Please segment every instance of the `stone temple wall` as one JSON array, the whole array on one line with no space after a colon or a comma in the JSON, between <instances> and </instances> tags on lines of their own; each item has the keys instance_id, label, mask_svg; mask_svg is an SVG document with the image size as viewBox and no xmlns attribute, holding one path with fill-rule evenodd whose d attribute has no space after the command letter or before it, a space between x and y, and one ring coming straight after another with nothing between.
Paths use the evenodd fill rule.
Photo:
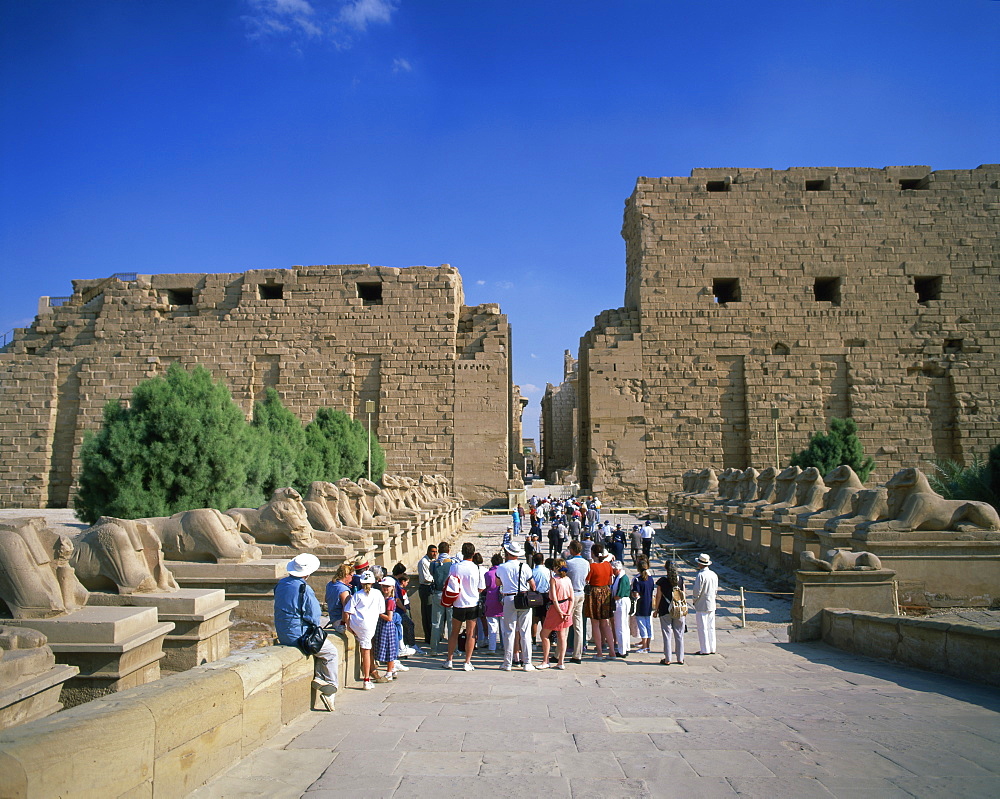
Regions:
<instances>
[{"instance_id":1,"label":"stone temple wall","mask_svg":"<svg viewBox=\"0 0 1000 799\"><path fill-rule=\"evenodd\" d=\"M577 417L577 361L566 351L564 357L564 372L563 381L557 386L548 383L541 402L541 417L540 421L542 469L547 480L554 481L555 472L563 470L575 473L576 467L578 442L576 437Z\"/></svg>"},{"instance_id":2,"label":"stone temple wall","mask_svg":"<svg viewBox=\"0 0 1000 799\"><path fill-rule=\"evenodd\" d=\"M441 472L474 504L505 495L509 465L510 331L498 305L465 306L459 272L450 266L397 268L350 265L301 267L230 274L178 274L74 281L74 295L58 307L43 307L31 328L20 330L0 358L0 506L61 507L71 503L78 465L76 455L85 431L98 429L106 401L125 399L140 380L163 373L171 362L204 366L227 385L247 414L269 386L277 389L285 405L307 423L320 406L335 407L366 423L365 402L374 399L373 430L386 450L389 472L412 476Z\"/></svg>"},{"instance_id":3,"label":"stone temple wall","mask_svg":"<svg viewBox=\"0 0 1000 799\"><path fill-rule=\"evenodd\" d=\"M778 428L777 459L785 462L833 417L853 417L866 450L878 462L874 480L937 457L968 461L1000 441L997 394L1000 365L1000 164L969 170L930 171L929 167L748 169L697 169L688 177L640 178L626 205L623 233L627 246L625 308L602 313L580 343L581 484L611 495L655 502L679 486L681 466L763 467L776 461L775 420Z\"/></svg>"}]
</instances>

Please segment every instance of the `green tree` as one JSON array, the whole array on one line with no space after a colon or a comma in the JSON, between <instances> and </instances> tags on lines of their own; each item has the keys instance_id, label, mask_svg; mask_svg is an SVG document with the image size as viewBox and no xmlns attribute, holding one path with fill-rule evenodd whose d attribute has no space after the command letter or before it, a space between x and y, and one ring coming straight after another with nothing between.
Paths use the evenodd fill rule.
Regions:
<instances>
[{"instance_id":1,"label":"green tree","mask_svg":"<svg viewBox=\"0 0 1000 799\"><path fill-rule=\"evenodd\" d=\"M105 407L103 425L98 433L86 435L81 450L80 485L75 501L78 517L91 524L102 514L125 518L168 515L193 508L212 507L222 510L237 506L261 504L262 498L248 482L248 468L254 455L253 437L242 412L224 385L214 382L209 372L201 366L189 371L174 363L163 376L141 382L134 390L128 408L113 400Z\"/></svg>"},{"instance_id":2,"label":"green tree","mask_svg":"<svg viewBox=\"0 0 1000 799\"><path fill-rule=\"evenodd\" d=\"M267 388L265 399L254 404L252 427L256 438L256 458L250 474L251 483L259 486L265 498L269 498L275 489L290 486L302 490L304 480L308 475L316 472L321 460L317 452L309 446L306 432L298 418L283 405L275 388Z\"/></svg>"},{"instance_id":3,"label":"green tree","mask_svg":"<svg viewBox=\"0 0 1000 799\"><path fill-rule=\"evenodd\" d=\"M928 482L935 491L948 499L981 501L987 502L1000 510L1000 492L994 467L1000 466L1000 447L995 447L990 453L988 461L979 456L974 456L970 465L963 465L953 460L943 459L934 461L934 470L928 474Z\"/></svg>"},{"instance_id":4,"label":"green tree","mask_svg":"<svg viewBox=\"0 0 1000 799\"><path fill-rule=\"evenodd\" d=\"M314 480L334 481L344 477L354 480L367 476L367 428L360 422L352 419L344 413L330 408L320 408L305 430L308 446L318 456L318 470L309 475L303 475L303 481L306 485ZM373 436L372 443L372 480L379 480L386 469L384 452Z\"/></svg>"},{"instance_id":5,"label":"green tree","mask_svg":"<svg viewBox=\"0 0 1000 799\"><path fill-rule=\"evenodd\" d=\"M811 437L808 447L791 458L790 465L803 468L816 467L824 475L842 465L848 465L855 471L861 480L865 481L876 465L872 457L865 457L862 445L856 435L857 429L856 423L851 419L831 418L829 433L817 432Z\"/></svg>"}]
</instances>

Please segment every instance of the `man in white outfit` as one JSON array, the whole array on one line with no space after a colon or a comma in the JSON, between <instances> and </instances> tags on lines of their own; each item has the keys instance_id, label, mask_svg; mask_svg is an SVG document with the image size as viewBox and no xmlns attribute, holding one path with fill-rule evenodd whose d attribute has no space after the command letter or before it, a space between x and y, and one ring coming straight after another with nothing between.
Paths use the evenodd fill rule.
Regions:
<instances>
[{"instance_id":1,"label":"man in white outfit","mask_svg":"<svg viewBox=\"0 0 1000 799\"><path fill-rule=\"evenodd\" d=\"M516 609L514 601L516 593L535 588L532 572L519 558L524 554L521 546L515 542L507 542L503 547L506 558L506 562L497 568L496 575L499 581L503 608L504 652L504 663L501 670L510 671L514 657L515 633L520 632L522 656L525 671L534 671L535 667L531 664L531 635L530 628L532 616L531 609Z\"/></svg>"},{"instance_id":2,"label":"man in white outfit","mask_svg":"<svg viewBox=\"0 0 1000 799\"><path fill-rule=\"evenodd\" d=\"M696 615L696 622L700 647L700 652L694 653L703 655L716 653L716 632L715 628L716 598L718 590L718 577L709 567L712 562L707 554L702 553L697 557L696 562L698 569L692 588L692 600Z\"/></svg>"},{"instance_id":3,"label":"man in white outfit","mask_svg":"<svg viewBox=\"0 0 1000 799\"><path fill-rule=\"evenodd\" d=\"M616 657L624 658L628 654L630 643L630 612L632 607L631 590L631 579L627 574L624 566L621 562L616 560L612 565L614 580L612 585L613 613L613 630L616 642L615 649Z\"/></svg>"},{"instance_id":4,"label":"man in white outfit","mask_svg":"<svg viewBox=\"0 0 1000 799\"><path fill-rule=\"evenodd\" d=\"M453 668L453 659L463 623L466 631L465 661L463 667L465 671L473 671L474 667L471 662L476 640L476 622L478 617L480 593L486 588L483 573L472 559L475 553L475 547L470 541L462 544L461 553L464 560L452 566L449 581L454 577L458 584L459 596L453 606L452 628L449 638L447 657L444 668L449 669Z\"/></svg>"}]
</instances>

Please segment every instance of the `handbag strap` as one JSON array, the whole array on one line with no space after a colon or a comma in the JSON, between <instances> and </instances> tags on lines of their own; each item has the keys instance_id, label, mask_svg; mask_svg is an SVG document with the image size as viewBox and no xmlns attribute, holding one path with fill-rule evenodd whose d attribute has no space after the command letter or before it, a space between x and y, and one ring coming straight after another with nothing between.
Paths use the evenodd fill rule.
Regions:
<instances>
[{"instance_id":1,"label":"handbag strap","mask_svg":"<svg viewBox=\"0 0 1000 799\"><path fill-rule=\"evenodd\" d=\"M298 598L298 608L301 619L305 622L305 615L304 600L306 585L304 579L300 586Z\"/></svg>"}]
</instances>

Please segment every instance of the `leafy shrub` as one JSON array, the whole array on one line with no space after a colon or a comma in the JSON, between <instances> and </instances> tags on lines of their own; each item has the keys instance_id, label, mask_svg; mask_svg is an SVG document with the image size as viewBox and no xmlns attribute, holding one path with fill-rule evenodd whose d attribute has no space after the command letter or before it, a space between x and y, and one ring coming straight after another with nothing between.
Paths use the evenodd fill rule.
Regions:
<instances>
[{"instance_id":1,"label":"leafy shrub","mask_svg":"<svg viewBox=\"0 0 1000 799\"><path fill-rule=\"evenodd\" d=\"M874 468L876 462L870 457L865 457L862 444L856 435L857 427L853 419L831 418L829 433L816 432L810 439L808 447L791 458L790 465L803 468L816 467L823 476L841 465L851 466L863 483Z\"/></svg>"},{"instance_id":2,"label":"leafy shrub","mask_svg":"<svg viewBox=\"0 0 1000 799\"><path fill-rule=\"evenodd\" d=\"M234 506L260 504L262 497L248 481L248 468L254 455L254 443L243 415L224 386L214 382L208 370L197 366L191 373L174 363L163 376L144 381L135 388L128 408L113 400L105 406L103 424L98 433L86 435L81 450L81 473L75 505L78 517L91 524L102 515L129 518L168 515L193 508L212 507L224 510Z\"/></svg>"},{"instance_id":3,"label":"leafy shrub","mask_svg":"<svg viewBox=\"0 0 1000 799\"><path fill-rule=\"evenodd\" d=\"M985 460L978 456L974 457L971 464L964 466L952 460L934 460L934 470L928 476L928 481L932 488L947 499L968 500L987 502L1000 510L1000 493L995 485L997 476L992 467L1000 460L1000 447L995 447L990 453L990 460Z\"/></svg>"},{"instance_id":4,"label":"leafy shrub","mask_svg":"<svg viewBox=\"0 0 1000 799\"><path fill-rule=\"evenodd\" d=\"M307 474L315 472L321 458L308 444L306 433L299 419L283 405L276 390L270 387L266 390L265 399L254 404L252 425L258 457L251 469L250 479L252 484L259 486L264 497L268 499L276 488L291 486L301 490L303 479Z\"/></svg>"},{"instance_id":5,"label":"leafy shrub","mask_svg":"<svg viewBox=\"0 0 1000 799\"><path fill-rule=\"evenodd\" d=\"M304 471L300 478L305 488L314 480L334 481L343 477L355 480L367 476L367 428L363 423L352 419L342 412L328 408L319 408L312 422L304 428L308 447L316 455L318 463L311 464L312 471ZM385 470L385 457L381 445L372 437L372 479L376 481L380 479Z\"/></svg>"},{"instance_id":6,"label":"leafy shrub","mask_svg":"<svg viewBox=\"0 0 1000 799\"><path fill-rule=\"evenodd\" d=\"M255 403L252 424L248 424L241 409L233 401L227 387L214 381L206 368L196 367L190 372L174 363L163 376L141 382L136 388L127 407L113 400L106 405L101 430L86 435L81 451L80 487L74 502L78 517L91 524L102 515L129 518L167 515L196 508L256 507L264 503L277 487L292 486L303 493L313 480L335 481L346 476L354 481L367 474L367 428L340 411L320 407L314 420L306 427L284 406L274 388L268 388L264 400ZM372 439L372 480L379 480L386 469L382 447Z\"/></svg>"}]
</instances>

